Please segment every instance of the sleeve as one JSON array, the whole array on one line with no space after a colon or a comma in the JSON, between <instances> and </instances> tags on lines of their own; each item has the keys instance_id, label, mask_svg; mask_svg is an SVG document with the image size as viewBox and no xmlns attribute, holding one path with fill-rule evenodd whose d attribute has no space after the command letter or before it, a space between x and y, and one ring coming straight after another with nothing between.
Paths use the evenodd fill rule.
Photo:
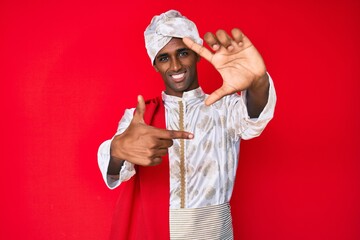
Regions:
<instances>
[{"instance_id":1,"label":"sleeve","mask_svg":"<svg viewBox=\"0 0 360 240\"><path fill-rule=\"evenodd\" d=\"M132 177L136 173L135 171L134 164L125 161L119 173L119 179L117 180L113 179L107 174L107 170L109 165L110 159L110 146L112 139L110 139L103 142L100 146L98 150L98 165L103 178L108 188L113 189L119 186L122 182L126 181ZM115 136L120 134L126 130L130 123L133 117L134 109L127 109L119 123L117 131Z\"/></svg>"},{"instance_id":2,"label":"sleeve","mask_svg":"<svg viewBox=\"0 0 360 240\"><path fill-rule=\"evenodd\" d=\"M261 113L258 118L251 118L249 117L246 105L246 90L242 92L239 101L237 101L235 109L237 109L236 114L232 114L231 118L233 122L238 122L240 117L240 126L236 126L236 134L243 139L246 140L259 136L273 117L275 109L276 101L276 94L273 81L269 74L269 83L270 83L268 100L266 105Z\"/></svg>"}]
</instances>

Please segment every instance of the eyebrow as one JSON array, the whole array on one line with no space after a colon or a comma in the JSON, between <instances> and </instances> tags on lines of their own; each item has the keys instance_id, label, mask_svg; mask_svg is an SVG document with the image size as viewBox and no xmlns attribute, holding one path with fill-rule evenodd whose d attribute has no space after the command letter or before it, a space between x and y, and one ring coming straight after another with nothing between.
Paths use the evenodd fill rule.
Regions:
<instances>
[{"instance_id":1,"label":"eyebrow","mask_svg":"<svg viewBox=\"0 0 360 240\"><path fill-rule=\"evenodd\" d=\"M178 54L180 52L186 51L191 49L188 48L181 48L177 50Z\"/></svg>"},{"instance_id":2,"label":"eyebrow","mask_svg":"<svg viewBox=\"0 0 360 240\"><path fill-rule=\"evenodd\" d=\"M160 54L156 57L157 59L168 56L168 54L166 53L162 53L164 54Z\"/></svg>"}]
</instances>

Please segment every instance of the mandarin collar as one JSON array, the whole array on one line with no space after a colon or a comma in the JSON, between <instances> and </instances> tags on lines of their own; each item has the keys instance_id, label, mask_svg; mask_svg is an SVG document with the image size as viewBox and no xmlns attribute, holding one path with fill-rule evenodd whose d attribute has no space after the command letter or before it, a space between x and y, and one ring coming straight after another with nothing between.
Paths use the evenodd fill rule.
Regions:
<instances>
[{"instance_id":1,"label":"mandarin collar","mask_svg":"<svg viewBox=\"0 0 360 240\"><path fill-rule=\"evenodd\" d=\"M173 102L180 102L178 101L189 102L195 100L199 100L203 101L205 97L205 94L200 86L198 88L185 92L184 92L182 97L173 96L171 95L167 95L163 90L162 94L162 98L165 103L168 102L168 103Z\"/></svg>"}]
</instances>

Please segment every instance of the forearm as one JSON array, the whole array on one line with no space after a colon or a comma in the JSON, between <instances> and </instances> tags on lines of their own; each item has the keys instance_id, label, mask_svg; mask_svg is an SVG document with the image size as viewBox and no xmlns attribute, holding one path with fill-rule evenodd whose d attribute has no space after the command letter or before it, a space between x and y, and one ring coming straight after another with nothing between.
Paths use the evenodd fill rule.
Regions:
<instances>
[{"instance_id":1,"label":"forearm","mask_svg":"<svg viewBox=\"0 0 360 240\"><path fill-rule=\"evenodd\" d=\"M126 160L123 165L119 171L109 172L115 174L111 176L108 172L110 160L111 159L110 150L111 140L106 140L99 146L98 153L98 165L102 176L107 186L111 189L113 189L117 187L122 182L127 180L132 177L135 173L134 167L130 164L127 164ZM112 169L111 166L110 169Z\"/></svg>"},{"instance_id":2,"label":"forearm","mask_svg":"<svg viewBox=\"0 0 360 240\"><path fill-rule=\"evenodd\" d=\"M112 149L110 146L110 154L107 171L107 177L108 181L113 182L120 180L120 183L127 180L132 176L135 174L134 165L123 159L113 155L112 153Z\"/></svg>"},{"instance_id":3,"label":"forearm","mask_svg":"<svg viewBox=\"0 0 360 240\"><path fill-rule=\"evenodd\" d=\"M260 114L266 105L268 100L269 90L269 77L267 73L265 75L252 83L251 87L247 89L246 93L247 93L246 97L247 107L248 113L250 118L255 118L259 117Z\"/></svg>"}]
</instances>

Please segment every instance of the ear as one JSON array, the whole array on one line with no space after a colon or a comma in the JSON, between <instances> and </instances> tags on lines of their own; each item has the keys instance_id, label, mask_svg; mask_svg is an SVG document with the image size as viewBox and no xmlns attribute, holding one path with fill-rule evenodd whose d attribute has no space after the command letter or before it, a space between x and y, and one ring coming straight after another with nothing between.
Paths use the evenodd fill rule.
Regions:
<instances>
[{"instance_id":1,"label":"ear","mask_svg":"<svg viewBox=\"0 0 360 240\"><path fill-rule=\"evenodd\" d=\"M196 54L197 56L197 62L199 62L201 58L202 57L198 54Z\"/></svg>"},{"instance_id":2,"label":"ear","mask_svg":"<svg viewBox=\"0 0 360 240\"><path fill-rule=\"evenodd\" d=\"M156 65L153 65L154 68L156 72L159 72L159 70Z\"/></svg>"}]
</instances>

